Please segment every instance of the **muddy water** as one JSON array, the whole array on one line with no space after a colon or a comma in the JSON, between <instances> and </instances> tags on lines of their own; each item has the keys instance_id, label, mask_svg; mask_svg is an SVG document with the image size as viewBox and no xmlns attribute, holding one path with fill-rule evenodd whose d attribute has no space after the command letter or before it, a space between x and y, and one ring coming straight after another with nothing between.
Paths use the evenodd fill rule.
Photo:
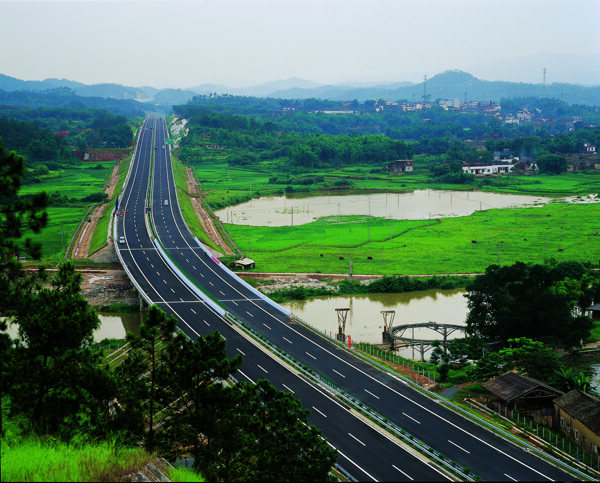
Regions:
<instances>
[{"instance_id":1,"label":"muddy water","mask_svg":"<svg viewBox=\"0 0 600 483\"><path fill-rule=\"evenodd\" d=\"M145 313L137 313L112 313L108 314L102 313L97 313L100 320L100 326L94 333L94 339L96 343L108 338L115 339L124 339L127 331L137 334ZM8 324L7 332L11 338L18 338L18 327L14 324Z\"/></svg>"},{"instance_id":2,"label":"muddy water","mask_svg":"<svg viewBox=\"0 0 600 483\"><path fill-rule=\"evenodd\" d=\"M145 313L137 312L139 313L128 313L116 314L112 313L108 314L102 313L98 313L101 324L94 334L94 341L99 342L107 338L124 339L127 331L137 334Z\"/></svg>"},{"instance_id":3,"label":"muddy water","mask_svg":"<svg viewBox=\"0 0 600 483\"><path fill-rule=\"evenodd\" d=\"M498 208L530 206L541 206L551 200L549 198L519 195L511 195L480 192L419 190L400 194L387 193L334 196L314 196L302 198L272 197L264 197L217 211L216 213L223 222L256 226L291 226L309 223L321 217L328 216L369 215L377 217L390 217L394 219L420 219L465 216L477 211Z\"/></svg>"},{"instance_id":4,"label":"muddy water","mask_svg":"<svg viewBox=\"0 0 600 483\"><path fill-rule=\"evenodd\" d=\"M384 320L381 311L395 310L393 325L433 322L443 324L464 325L467 309L466 300L461 289L452 290L433 290L396 294L376 294L333 297L329 296L315 297L302 301L292 301L281 304L295 315L320 331L334 337L338 330L338 318L335 308L349 308L345 330L346 335L350 335L353 341L360 342L381 343ZM441 339L441 335L431 329L414 329L414 337L433 340ZM412 349L404 349L400 355L411 357ZM455 332L450 338L463 336L461 332ZM413 337L412 330L408 336Z\"/></svg>"}]
</instances>

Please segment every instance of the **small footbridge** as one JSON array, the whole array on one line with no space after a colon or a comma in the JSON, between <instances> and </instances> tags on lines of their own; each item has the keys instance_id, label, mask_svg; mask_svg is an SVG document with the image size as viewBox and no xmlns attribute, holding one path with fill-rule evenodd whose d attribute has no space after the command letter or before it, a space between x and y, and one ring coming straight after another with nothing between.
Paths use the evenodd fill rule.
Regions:
<instances>
[{"instance_id":1,"label":"small footbridge","mask_svg":"<svg viewBox=\"0 0 600 483\"><path fill-rule=\"evenodd\" d=\"M465 333L467 328L463 325L443 324L435 322L426 322L422 323L404 324L388 328L384 326L384 341L391 341L392 345L397 348L404 347L419 347L422 362L426 352L432 349L434 342L440 341L445 350L446 343L449 336L458 331ZM433 339L426 339L415 336L415 329L425 329L432 330L440 334L441 337Z\"/></svg>"}]
</instances>

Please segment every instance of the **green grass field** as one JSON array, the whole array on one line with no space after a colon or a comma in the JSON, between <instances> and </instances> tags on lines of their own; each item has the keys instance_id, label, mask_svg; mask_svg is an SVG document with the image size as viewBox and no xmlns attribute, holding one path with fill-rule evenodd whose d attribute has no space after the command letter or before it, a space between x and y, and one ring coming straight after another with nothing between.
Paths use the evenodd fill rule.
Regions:
<instances>
[{"instance_id":1,"label":"green grass field","mask_svg":"<svg viewBox=\"0 0 600 483\"><path fill-rule=\"evenodd\" d=\"M600 257L600 204L580 204L552 203L539 208L498 209L474 213L469 216L428 221L392 220L390 237L390 221L379 218L367 222L364 217L342 217L339 225L336 217L323 218L307 225L271 228L226 224L225 228L236 243L247 255L256 261L256 271L293 272L349 273L351 256L353 274L414 274L483 272L490 263L512 264L517 261L540 263L550 256L560 260L576 260L598 264Z\"/></svg>"},{"instance_id":2,"label":"green grass field","mask_svg":"<svg viewBox=\"0 0 600 483\"><path fill-rule=\"evenodd\" d=\"M92 254L104 247L107 243L108 230L113 228L108 226L111 220L111 215L115 207L116 199L122 191L122 187L128 171L131 159L131 155L121 161L119 168L119 179L116 187L114 191L113 199L109 201L107 206L97 223L90 243L89 253Z\"/></svg>"},{"instance_id":3,"label":"green grass field","mask_svg":"<svg viewBox=\"0 0 600 483\"><path fill-rule=\"evenodd\" d=\"M349 273L352 258L352 272L358 274L410 274L483 272L490 263L513 264L516 260L540 263L551 256L559 260L578 260L598 265L600 258L600 220L600 204L580 204L552 203L544 207L489 210L464 217L419 221L392 220L390 237L390 220L361 216L342 217L338 225L336 217L326 217L306 225L291 227L260 227L225 224L225 228L238 247L257 262L255 271L288 272ZM214 209L238 203L257 195L282 194L285 185L268 183L274 173L264 164L259 170L228 167L225 155L217 155L209 163L195 166L205 197ZM481 191L554 197L579 196L600 192L600 172L580 172L559 175L509 176L476 180ZM373 172L373 167L362 166L312 173L305 176L323 176L327 186L339 179L349 180L352 188L343 194L352 194L370 191L398 192L420 189L470 190L474 185L445 185L432 183L421 173L400 176ZM334 189L313 184L310 192L301 196L321 195Z\"/></svg>"}]
</instances>

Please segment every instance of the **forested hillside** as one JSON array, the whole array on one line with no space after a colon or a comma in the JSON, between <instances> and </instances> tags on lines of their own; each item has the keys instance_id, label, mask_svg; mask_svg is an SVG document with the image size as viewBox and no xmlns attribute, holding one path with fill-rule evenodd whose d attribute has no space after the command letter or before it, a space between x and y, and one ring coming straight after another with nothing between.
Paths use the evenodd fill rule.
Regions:
<instances>
[{"instance_id":1,"label":"forested hillside","mask_svg":"<svg viewBox=\"0 0 600 483\"><path fill-rule=\"evenodd\" d=\"M87 108L96 109L105 109L114 113L130 117L144 117L144 106L138 102L133 100L112 99L101 97L84 97L76 95L73 90L66 88L58 88L41 92L31 91L8 91L0 89L0 106L7 109L7 106L13 106L18 109L48 107L59 107L71 109L83 109Z\"/></svg>"}]
</instances>

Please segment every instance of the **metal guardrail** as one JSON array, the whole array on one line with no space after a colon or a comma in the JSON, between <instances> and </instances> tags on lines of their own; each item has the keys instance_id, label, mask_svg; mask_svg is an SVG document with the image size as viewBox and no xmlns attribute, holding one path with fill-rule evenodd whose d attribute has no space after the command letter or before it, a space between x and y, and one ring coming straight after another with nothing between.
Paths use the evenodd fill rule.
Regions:
<instances>
[{"instance_id":1,"label":"metal guardrail","mask_svg":"<svg viewBox=\"0 0 600 483\"><path fill-rule=\"evenodd\" d=\"M327 378L316 373L309 367L299 363L282 349L274 344L261 334L245 325L229 314L228 319L245 332L274 351L277 356L300 372L311 381L333 394L357 411L364 414L408 444L437 462L448 470L458 475L466 481L475 481L475 476L468 473L457 463L448 459L439 452L382 416L359 400L338 389L335 383L331 383Z\"/></svg>"}]
</instances>

